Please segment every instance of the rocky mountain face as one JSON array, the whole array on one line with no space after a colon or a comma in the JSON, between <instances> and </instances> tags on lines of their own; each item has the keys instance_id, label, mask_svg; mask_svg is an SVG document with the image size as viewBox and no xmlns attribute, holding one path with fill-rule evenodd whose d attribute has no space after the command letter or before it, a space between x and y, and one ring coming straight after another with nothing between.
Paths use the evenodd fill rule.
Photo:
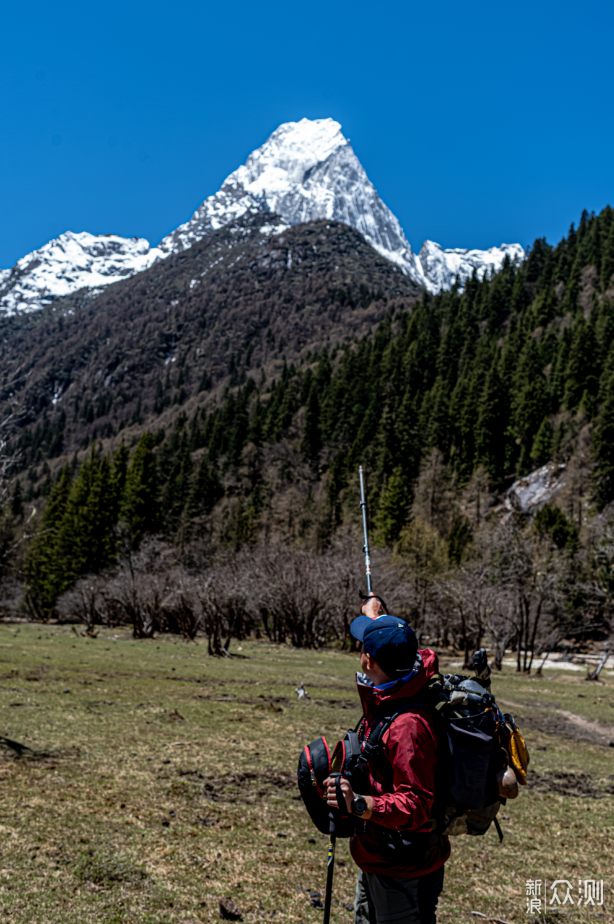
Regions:
<instances>
[{"instance_id":1,"label":"rocky mountain face","mask_svg":"<svg viewBox=\"0 0 614 924\"><path fill-rule=\"evenodd\" d=\"M320 219L341 221L356 229L384 256L397 264L414 280L422 283L422 270L397 219L381 200L337 122L331 119L313 120L304 119L299 122L282 124L262 146L251 154L245 163L226 179L219 192L205 200L189 221L162 241L159 249L176 252L190 246L211 230L224 224L232 217L249 210L268 209L278 214L289 226Z\"/></svg>"},{"instance_id":2,"label":"rocky mountain face","mask_svg":"<svg viewBox=\"0 0 614 924\"><path fill-rule=\"evenodd\" d=\"M182 251L245 214L275 213L275 219L261 224L262 234L277 234L286 227L323 219L342 222L357 230L380 254L398 266L411 280L435 294L452 286L457 276L462 284L476 270L480 278L488 271L499 269L506 255L522 261L525 251L517 244L478 250L446 250L427 240L418 255L414 253L397 218L381 200L338 123L331 118L284 123L244 163L226 179L218 193L206 199L190 219L152 248L145 239L67 232L19 261L11 270L0 270L0 311L4 316L34 310L83 287L96 288L140 272L157 260Z\"/></svg>"}]
</instances>

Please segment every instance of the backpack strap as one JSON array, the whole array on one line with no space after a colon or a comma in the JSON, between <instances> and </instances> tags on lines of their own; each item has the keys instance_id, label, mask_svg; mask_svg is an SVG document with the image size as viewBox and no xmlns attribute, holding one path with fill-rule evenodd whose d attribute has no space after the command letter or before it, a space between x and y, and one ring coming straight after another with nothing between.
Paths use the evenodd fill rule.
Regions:
<instances>
[{"instance_id":1,"label":"backpack strap","mask_svg":"<svg viewBox=\"0 0 614 924\"><path fill-rule=\"evenodd\" d=\"M367 764L377 758L381 753L383 736L397 718L417 708L428 708L423 702L411 701L391 712L378 716L369 728L357 761L357 770L362 771L366 770Z\"/></svg>"}]
</instances>

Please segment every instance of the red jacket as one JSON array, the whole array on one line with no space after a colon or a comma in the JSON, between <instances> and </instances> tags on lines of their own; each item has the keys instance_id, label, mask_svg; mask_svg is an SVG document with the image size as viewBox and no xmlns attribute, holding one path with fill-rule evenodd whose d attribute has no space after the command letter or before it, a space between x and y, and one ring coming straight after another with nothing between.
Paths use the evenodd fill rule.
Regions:
<instances>
[{"instance_id":1,"label":"red jacket","mask_svg":"<svg viewBox=\"0 0 614 924\"><path fill-rule=\"evenodd\" d=\"M373 816L364 823L364 830L351 839L350 846L353 859L362 871L400 878L414 878L438 870L450 856L449 838L442 836L421 867L392 867L379 857L375 825L412 831L429 830L426 824L431 816L434 800L434 781L437 758L437 738L431 717L426 711L418 710L399 715L382 737L383 756L393 770L392 782L388 781L374 767L368 766L369 792L374 798ZM381 710L384 703L416 696L429 678L438 672L437 655L429 649L421 650L422 665L417 675L386 690L380 690L372 685L362 682L364 675L357 676L357 685L363 708L363 713L369 725Z\"/></svg>"}]
</instances>

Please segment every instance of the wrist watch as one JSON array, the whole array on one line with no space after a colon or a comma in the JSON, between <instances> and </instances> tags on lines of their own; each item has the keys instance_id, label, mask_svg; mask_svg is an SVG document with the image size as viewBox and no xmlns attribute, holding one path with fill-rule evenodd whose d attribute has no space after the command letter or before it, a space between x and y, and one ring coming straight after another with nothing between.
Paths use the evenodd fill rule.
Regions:
<instances>
[{"instance_id":1,"label":"wrist watch","mask_svg":"<svg viewBox=\"0 0 614 924\"><path fill-rule=\"evenodd\" d=\"M363 796L357 795L353 798L351 805L352 813L361 816L367 811L368 807L366 800Z\"/></svg>"}]
</instances>

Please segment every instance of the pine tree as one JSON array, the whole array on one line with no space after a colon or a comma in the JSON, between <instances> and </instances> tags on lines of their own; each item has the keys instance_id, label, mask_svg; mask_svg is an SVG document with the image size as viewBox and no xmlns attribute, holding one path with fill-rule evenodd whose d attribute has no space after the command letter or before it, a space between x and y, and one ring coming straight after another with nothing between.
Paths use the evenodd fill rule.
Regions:
<instances>
[{"instance_id":1,"label":"pine tree","mask_svg":"<svg viewBox=\"0 0 614 924\"><path fill-rule=\"evenodd\" d=\"M566 378L564 400L565 406L570 410L575 410L581 402L584 391L588 389L590 394L596 395L598 388L598 378L593 374L598 351L594 331L592 324L587 324L582 317L577 323L574 330L569 357L566 369Z\"/></svg>"},{"instance_id":2,"label":"pine tree","mask_svg":"<svg viewBox=\"0 0 614 924\"><path fill-rule=\"evenodd\" d=\"M317 461L322 445L322 437L320 427L320 405L318 397L318 388L315 382L312 382L307 398L305 410L305 418L303 436L300 447L303 458L307 461L314 463Z\"/></svg>"},{"instance_id":3,"label":"pine tree","mask_svg":"<svg viewBox=\"0 0 614 924\"><path fill-rule=\"evenodd\" d=\"M553 429L548 417L544 417L536 436L531 449L531 459L538 465L542 465L551 458L554 433Z\"/></svg>"},{"instance_id":4,"label":"pine tree","mask_svg":"<svg viewBox=\"0 0 614 924\"><path fill-rule=\"evenodd\" d=\"M613 287L612 277L614 273L614 220L611 219L609 231L603 246L602 260L601 265L601 285L604 292Z\"/></svg>"},{"instance_id":5,"label":"pine tree","mask_svg":"<svg viewBox=\"0 0 614 924\"><path fill-rule=\"evenodd\" d=\"M595 465L593 476L593 497L601 510L614 500L614 375L609 382L609 394L603 403L592 430L592 454Z\"/></svg>"},{"instance_id":6,"label":"pine tree","mask_svg":"<svg viewBox=\"0 0 614 924\"><path fill-rule=\"evenodd\" d=\"M203 454L200 461L191 485L186 505L186 511L189 519L209 513L217 502L223 495L223 489L217 472L210 462L207 456Z\"/></svg>"},{"instance_id":7,"label":"pine tree","mask_svg":"<svg viewBox=\"0 0 614 924\"><path fill-rule=\"evenodd\" d=\"M57 479L50 492L42 518L41 526L29 548L25 562L26 582L26 599L33 610L39 615L44 615L52 608L59 594L65 585L64 562L58 547L58 536L65 513L72 484L72 471L70 465L66 465L60 471Z\"/></svg>"},{"instance_id":8,"label":"pine tree","mask_svg":"<svg viewBox=\"0 0 614 924\"><path fill-rule=\"evenodd\" d=\"M546 386L544 378L540 375L535 379L523 386L518 395L513 421L513 431L517 436L521 449L520 455L517 465L519 474L525 474L530 468L531 451L536 434L541 425L548 404Z\"/></svg>"},{"instance_id":9,"label":"pine tree","mask_svg":"<svg viewBox=\"0 0 614 924\"><path fill-rule=\"evenodd\" d=\"M171 469L162 491L161 504L166 525L172 529L176 527L183 513L189 494L193 468L191 454L189 448L189 438L187 433L184 429L180 438L179 445L172 459Z\"/></svg>"},{"instance_id":10,"label":"pine tree","mask_svg":"<svg viewBox=\"0 0 614 924\"><path fill-rule=\"evenodd\" d=\"M478 406L475 428L476 463L483 464L491 479L496 483L501 481L504 475L506 456L505 436L509 411L507 394L500 376L497 363L493 363L487 377Z\"/></svg>"},{"instance_id":11,"label":"pine tree","mask_svg":"<svg viewBox=\"0 0 614 924\"><path fill-rule=\"evenodd\" d=\"M397 540L408 519L411 499L411 495L405 482L400 467L397 467L389 478L386 487L381 496L376 521L376 542L383 546L390 546Z\"/></svg>"},{"instance_id":12,"label":"pine tree","mask_svg":"<svg viewBox=\"0 0 614 924\"><path fill-rule=\"evenodd\" d=\"M153 409L155 415L159 415L162 411L164 406L163 401L164 395L162 383L158 378L156 385L154 400Z\"/></svg>"},{"instance_id":13,"label":"pine tree","mask_svg":"<svg viewBox=\"0 0 614 924\"><path fill-rule=\"evenodd\" d=\"M408 389L405 393L399 410L395 417L396 439L396 445L398 449L398 458L395 460L403 473L405 484L413 484L419 472L421 453L421 444L417 424L417 415L414 401Z\"/></svg>"},{"instance_id":14,"label":"pine tree","mask_svg":"<svg viewBox=\"0 0 614 924\"><path fill-rule=\"evenodd\" d=\"M10 504L11 514L14 520L19 521L23 516L23 503L22 490L20 481L17 478L15 481Z\"/></svg>"},{"instance_id":15,"label":"pine tree","mask_svg":"<svg viewBox=\"0 0 614 924\"><path fill-rule=\"evenodd\" d=\"M416 483L412 510L413 514L439 531L442 536L447 534L451 526L453 517L453 495L450 487L449 478L444 463L443 455L440 450L434 448L421 464L419 477Z\"/></svg>"},{"instance_id":16,"label":"pine tree","mask_svg":"<svg viewBox=\"0 0 614 924\"><path fill-rule=\"evenodd\" d=\"M101 458L93 448L84 461L71 487L66 506L58 531L57 544L58 561L62 563L64 580L62 590L67 588L82 574L99 571L113 561L115 554L115 536L114 531L116 516L115 490L108 458Z\"/></svg>"},{"instance_id":17,"label":"pine tree","mask_svg":"<svg viewBox=\"0 0 614 924\"><path fill-rule=\"evenodd\" d=\"M341 509L340 492L345 487L347 476L345 460L345 456L343 452L339 452L335 457L329 469L328 478L326 489L327 500L331 510L331 517L334 526L338 525L341 521Z\"/></svg>"},{"instance_id":18,"label":"pine tree","mask_svg":"<svg viewBox=\"0 0 614 924\"><path fill-rule=\"evenodd\" d=\"M129 457L129 451L122 440L113 457L112 477L115 495L115 515L117 519L124 494L127 476Z\"/></svg>"},{"instance_id":19,"label":"pine tree","mask_svg":"<svg viewBox=\"0 0 614 924\"><path fill-rule=\"evenodd\" d=\"M143 435L136 448L128 471L121 514L128 527L132 546L137 547L145 533L156 531L160 525L160 514L156 460L151 447L153 440L151 433L147 432Z\"/></svg>"}]
</instances>

